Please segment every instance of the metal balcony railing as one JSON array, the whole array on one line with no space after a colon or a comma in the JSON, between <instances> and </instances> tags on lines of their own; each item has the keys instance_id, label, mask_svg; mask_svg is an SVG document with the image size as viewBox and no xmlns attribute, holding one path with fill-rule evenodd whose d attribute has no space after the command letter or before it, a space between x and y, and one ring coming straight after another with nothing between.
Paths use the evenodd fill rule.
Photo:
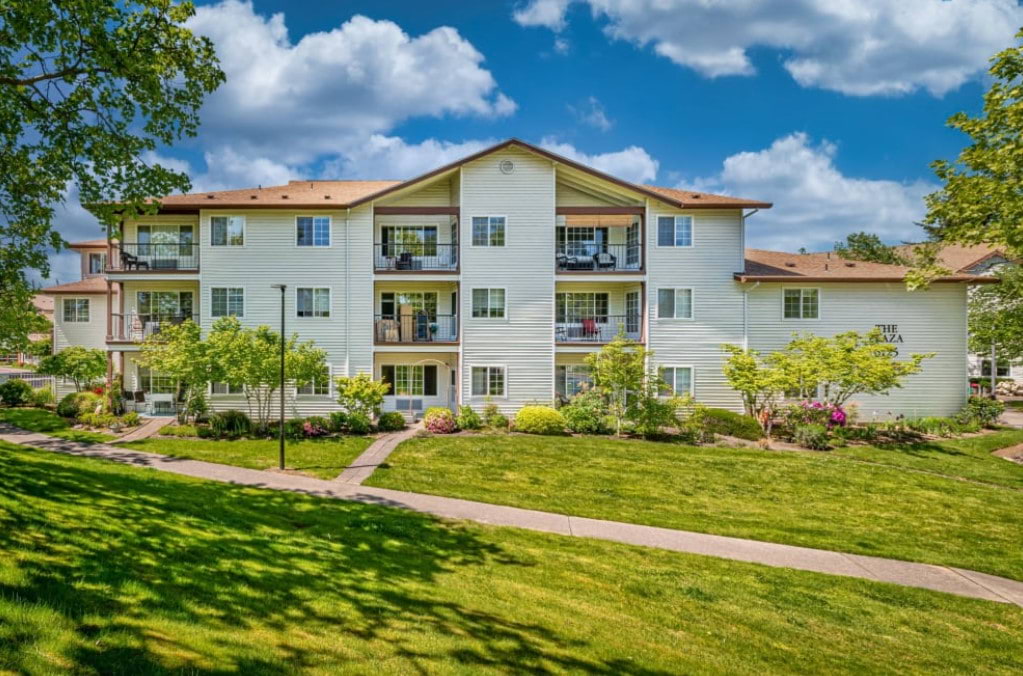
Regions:
<instances>
[{"instance_id":1,"label":"metal balcony railing","mask_svg":"<svg viewBox=\"0 0 1023 676\"><path fill-rule=\"evenodd\" d=\"M429 315L425 313L398 315L375 315L374 334L376 343L452 343L458 341L458 324L457 315Z\"/></svg>"},{"instance_id":2,"label":"metal balcony railing","mask_svg":"<svg viewBox=\"0 0 1023 676\"><path fill-rule=\"evenodd\" d=\"M115 245L113 259L108 264L109 269L125 271L199 270L199 245L195 243L121 243Z\"/></svg>"},{"instance_id":3,"label":"metal balcony railing","mask_svg":"<svg viewBox=\"0 0 1023 676\"><path fill-rule=\"evenodd\" d=\"M583 244L568 243L555 245L555 263L558 271L587 271L608 272L639 271L642 267L642 256L640 244Z\"/></svg>"},{"instance_id":4,"label":"metal balcony railing","mask_svg":"<svg viewBox=\"0 0 1023 676\"><path fill-rule=\"evenodd\" d=\"M641 315L606 315L587 317L566 317L555 322L555 341L561 343L606 343L611 341L623 330L626 337L635 340L641 340Z\"/></svg>"},{"instance_id":5,"label":"metal balcony railing","mask_svg":"<svg viewBox=\"0 0 1023 676\"><path fill-rule=\"evenodd\" d=\"M174 314L112 313L111 340L140 342L152 336L158 336L160 332L168 326L180 324L189 319L198 324L199 318L198 314Z\"/></svg>"},{"instance_id":6,"label":"metal balcony railing","mask_svg":"<svg viewBox=\"0 0 1023 676\"><path fill-rule=\"evenodd\" d=\"M458 247L454 244L422 243L376 243L374 247L374 265L376 270L390 271L439 271L456 270L458 266Z\"/></svg>"}]
</instances>

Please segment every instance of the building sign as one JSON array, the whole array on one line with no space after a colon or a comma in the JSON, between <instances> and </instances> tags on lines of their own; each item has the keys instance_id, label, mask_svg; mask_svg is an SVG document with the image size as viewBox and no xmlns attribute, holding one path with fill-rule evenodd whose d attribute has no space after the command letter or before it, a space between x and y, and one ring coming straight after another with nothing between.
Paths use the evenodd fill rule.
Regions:
<instances>
[{"instance_id":1,"label":"building sign","mask_svg":"<svg viewBox=\"0 0 1023 676\"><path fill-rule=\"evenodd\" d=\"M875 324L875 328L880 329L882 336L882 340L887 343L894 345L896 347L895 356L899 354L898 348L904 341L897 324Z\"/></svg>"}]
</instances>

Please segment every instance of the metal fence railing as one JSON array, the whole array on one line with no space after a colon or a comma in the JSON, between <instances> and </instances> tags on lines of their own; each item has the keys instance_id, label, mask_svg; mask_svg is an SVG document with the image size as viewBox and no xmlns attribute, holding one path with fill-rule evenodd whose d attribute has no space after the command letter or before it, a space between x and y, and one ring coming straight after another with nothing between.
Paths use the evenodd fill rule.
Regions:
<instances>
[{"instance_id":1,"label":"metal fence railing","mask_svg":"<svg viewBox=\"0 0 1023 676\"><path fill-rule=\"evenodd\" d=\"M562 321L555 321L555 342L566 342L570 343L581 342L603 343L610 342L623 330L626 337L635 340L641 340L641 315L606 315L587 317L567 317Z\"/></svg>"}]
</instances>

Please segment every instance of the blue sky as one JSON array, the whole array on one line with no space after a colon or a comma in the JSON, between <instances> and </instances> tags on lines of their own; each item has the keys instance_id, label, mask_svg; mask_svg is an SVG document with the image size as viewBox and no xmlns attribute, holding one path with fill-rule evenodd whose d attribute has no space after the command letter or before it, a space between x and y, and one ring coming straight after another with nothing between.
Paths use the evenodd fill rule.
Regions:
<instances>
[{"instance_id":1,"label":"blue sky","mask_svg":"<svg viewBox=\"0 0 1023 676\"><path fill-rule=\"evenodd\" d=\"M944 125L954 111L979 111L988 56L1014 43L1013 32L1023 24L1023 11L1015 0L861 0L846 7L832 0L737 0L715 4L689 0L561 0L299 3L228 0L200 5L189 27L214 39L229 81L205 106L200 137L160 151L153 159L190 172L196 189L220 189L283 182L291 178L404 178L513 135L543 145L630 180L708 190L773 201L776 207L750 220L750 244L766 248L826 248L849 232L868 229L891 243L920 236L912 222L923 215L921 197L935 188L929 162L955 156L965 139ZM63 228L68 240L99 236L98 228L77 207L70 206ZM72 260L65 254L54 258L56 276L69 279Z\"/></svg>"}]
</instances>

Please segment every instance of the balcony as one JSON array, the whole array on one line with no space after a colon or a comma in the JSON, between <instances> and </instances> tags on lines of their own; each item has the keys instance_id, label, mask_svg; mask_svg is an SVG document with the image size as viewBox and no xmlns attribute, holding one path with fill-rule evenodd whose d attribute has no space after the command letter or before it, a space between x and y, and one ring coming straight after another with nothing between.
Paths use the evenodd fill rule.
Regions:
<instances>
[{"instance_id":1,"label":"balcony","mask_svg":"<svg viewBox=\"0 0 1023 676\"><path fill-rule=\"evenodd\" d=\"M555 250L555 262L557 272L640 272L642 268L642 253L640 244L558 244Z\"/></svg>"},{"instance_id":2,"label":"balcony","mask_svg":"<svg viewBox=\"0 0 1023 676\"><path fill-rule=\"evenodd\" d=\"M178 243L122 243L114 245L114 255L108 263L108 271L136 271L159 272L187 271L192 272L199 270L199 247L198 243L180 242Z\"/></svg>"},{"instance_id":3,"label":"balcony","mask_svg":"<svg viewBox=\"0 0 1023 676\"><path fill-rule=\"evenodd\" d=\"M166 314L112 313L111 335L108 340L114 342L140 342L152 336L156 336L164 329L169 326L180 324L189 319L198 324L200 317L196 314Z\"/></svg>"},{"instance_id":4,"label":"balcony","mask_svg":"<svg viewBox=\"0 0 1023 676\"><path fill-rule=\"evenodd\" d=\"M596 344L607 343L614 339L622 331L626 337L637 341L641 340L642 333L641 329L642 323L640 314L633 315L607 315L591 317L569 317L555 323L555 343L591 343Z\"/></svg>"},{"instance_id":5,"label":"balcony","mask_svg":"<svg viewBox=\"0 0 1023 676\"><path fill-rule=\"evenodd\" d=\"M378 243L374 245L374 266L376 271L390 272L453 271L458 270L458 246L454 244L427 243Z\"/></svg>"},{"instance_id":6,"label":"balcony","mask_svg":"<svg viewBox=\"0 0 1023 676\"><path fill-rule=\"evenodd\" d=\"M434 343L449 344L458 343L458 322L457 315L440 315L430 316L424 312L416 314L394 315L376 315L374 322L375 344L410 344L421 345Z\"/></svg>"}]
</instances>

